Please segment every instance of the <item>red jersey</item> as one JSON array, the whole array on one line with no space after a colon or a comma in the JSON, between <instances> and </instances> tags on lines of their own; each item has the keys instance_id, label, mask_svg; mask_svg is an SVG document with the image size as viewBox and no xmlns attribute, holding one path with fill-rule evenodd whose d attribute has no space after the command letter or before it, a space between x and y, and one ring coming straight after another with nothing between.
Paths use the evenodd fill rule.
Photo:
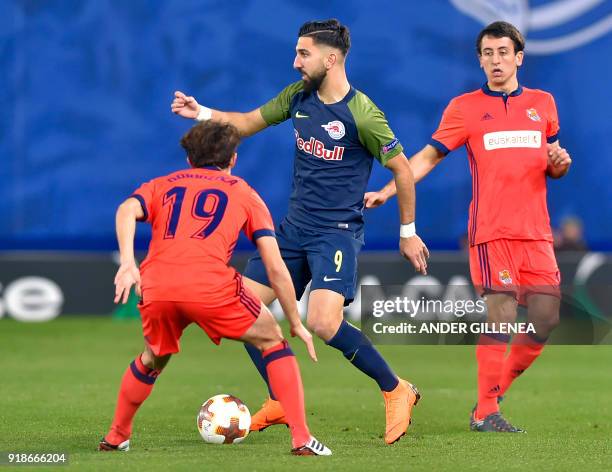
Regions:
<instances>
[{"instance_id":1,"label":"red jersey","mask_svg":"<svg viewBox=\"0 0 612 472\"><path fill-rule=\"evenodd\" d=\"M454 98L447 106L438 129L433 135L431 144L445 154L465 144L467 150L472 178L473 197L469 208L468 236L471 246L497 239L543 240L553 241L546 201L546 171L548 159L546 142L556 142L559 129L556 107L552 95L544 91L520 87L510 94L491 91L486 84L481 89Z\"/></svg>"},{"instance_id":2,"label":"red jersey","mask_svg":"<svg viewBox=\"0 0 612 472\"><path fill-rule=\"evenodd\" d=\"M143 219L152 225L152 236L147 257L140 267L142 281L143 299L147 301L180 301L199 302L206 300L209 305L225 302L228 296L235 296L239 288L235 269L228 266L234 248L241 230L253 241L262 236L274 236L274 228L271 216L265 204L255 191L244 180L213 168L198 168L179 171L143 184L132 196L140 201L145 215Z\"/></svg>"}]
</instances>

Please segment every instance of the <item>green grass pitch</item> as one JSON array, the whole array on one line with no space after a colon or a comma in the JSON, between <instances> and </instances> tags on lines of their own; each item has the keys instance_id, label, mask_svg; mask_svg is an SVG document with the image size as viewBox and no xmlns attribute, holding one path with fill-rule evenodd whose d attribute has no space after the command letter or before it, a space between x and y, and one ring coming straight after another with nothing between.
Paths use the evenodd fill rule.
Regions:
<instances>
[{"instance_id":1,"label":"green grass pitch","mask_svg":"<svg viewBox=\"0 0 612 472\"><path fill-rule=\"evenodd\" d=\"M46 324L23 324L8 320L0 320L0 451L67 451L70 455L69 469L125 471L228 470L254 471L295 470L381 471L386 470L572 470L612 470L612 346L549 346L531 369L512 387L502 409L509 419L529 432L523 435L481 434L468 432L468 418L475 399L475 367L473 346L384 346L380 349L397 372L418 385L424 397L414 411L413 424L407 436L391 447L383 444L384 416L383 400L374 383L349 365L338 352L317 342L319 364L311 363L298 341L291 342L302 367L310 430L333 450L332 458L289 456L290 440L286 427L275 427L261 433L251 433L242 445L207 445L200 439L194 420L201 403L216 393L231 393L242 399L254 413L265 397L264 387L240 343L225 341L217 348L195 327L188 328L182 342L182 353L173 358L136 418L130 453L96 453L97 442L110 425L119 382L125 368L142 347L139 322L90 317L66 317Z\"/></svg>"}]
</instances>

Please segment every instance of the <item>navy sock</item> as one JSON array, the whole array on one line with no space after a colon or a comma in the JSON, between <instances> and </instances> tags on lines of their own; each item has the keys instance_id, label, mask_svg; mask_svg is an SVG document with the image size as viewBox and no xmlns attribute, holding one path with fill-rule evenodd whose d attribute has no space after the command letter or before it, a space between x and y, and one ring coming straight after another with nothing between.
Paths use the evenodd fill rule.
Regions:
<instances>
[{"instance_id":1,"label":"navy sock","mask_svg":"<svg viewBox=\"0 0 612 472\"><path fill-rule=\"evenodd\" d=\"M244 343L245 348L256 368L268 387L270 397L274 400L276 400L271 388L270 385L266 368L266 362L265 362L261 352L254 346L248 343Z\"/></svg>"},{"instance_id":2,"label":"navy sock","mask_svg":"<svg viewBox=\"0 0 612 472\"><path fill-rule=\"evenodd\" d=\"M347 322L343 320L337 333L329 340L327 344L341 351L345 357L357 368L377 382L381 390L386 391L391 391L395 389L399 383L398 379L389 366L367 337L358 329Z\"/></svg>"}]
</instances>

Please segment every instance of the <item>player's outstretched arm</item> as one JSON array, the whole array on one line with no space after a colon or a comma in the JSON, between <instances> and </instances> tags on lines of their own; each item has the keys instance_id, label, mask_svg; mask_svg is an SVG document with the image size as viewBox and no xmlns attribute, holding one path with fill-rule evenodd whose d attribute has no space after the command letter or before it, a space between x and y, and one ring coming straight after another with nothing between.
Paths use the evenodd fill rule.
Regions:
<instances>
[{"instance_id":1,"label":"player's outstretched arm","mask_svg":"<svg viewBox=\"0 0 612 472\"><path fill-rule=\"evenodd\" d=\"M125 304L128 300L131 287L135 286L137 295L141 296L140 275L135 259L134 252L134 240L136 228L136 221L144 217L144 213L140 202L135 198L130 197L121 204L116 213L116 230L120 255L120 266L115 277L114 283L116 288L114 302Z\"/></svg>"},{"instance_id":2,"label":"player's outstretched arm","mask_svg":"<svg viewBox=\"0 0 612 472\"><path fill-rule=\"evenodd\" d=\"M198 104L197 100L192 96L188 96L180 91L175 91L174 98L171 107L172 112L180 116L201 121L210 119L222 122L226 122L235 126L243 137L250 136L260 131L268 126L263 118L259 108L246 113L234 112L226 112L209 108Z\"/></svg>"},{"instance_id":3,"label":"player's outstretched arm","mask_svg":"<svg viewBox=\"0 0 612 472\"><path fill-rule=\"evenodd\" d=\"M271 285L275 292L290 325L290 331L292 336L297 336L306 344L310 357L315 361L317 361L316 353L310 332L303 325L297 307L295 290L288 270L281 256L279 248L276 239L270 236L264 236L257 239L256 243L266 270L267 275Z\"/></svg>"},{"instance_id":4,"label":"player's outstretched arm","mask_svg":"<svg viewBox=\"0 0 612 472\"><path fill-rule=\"evenodd\" d=\"M557 179L563 177L568 173L572 160L567 150L561 147L558 140L554 142L547 144L548 162L546 173L550 178Z\"/></svg>"},{"instance_id":5,"label":"player's outstretched arm","mask_svg":"<svg viewBox=\"0 0 612 472\"><path fill-rule=\"evenodd\" d=\"M433 146L428 144L421 150L412 156L409 161L413 176L414 181L418 182L426 176L443 158L444 154ZM367 192L364 197L365 209L375 208L384 204L390 198L397 194L395 179L391 179L380 191L374 192Z\"/></svg>"},{"instance_id":6,"label":"player's outstretched arm","mask_svg":"<svg viewBox=\"0 0 612 472\"><path fill-rule=\"evenodd\" d=\"M427 260L429 256L429 251L416 232L415 225L415 185L411 167L403 153L401 153L388 161L385 166L394 173L394 179L397 192L400 215L400 239L399 246L401 254L412 263L416 270L424 275L427 273Z\"/></svg>"}]
</instances>

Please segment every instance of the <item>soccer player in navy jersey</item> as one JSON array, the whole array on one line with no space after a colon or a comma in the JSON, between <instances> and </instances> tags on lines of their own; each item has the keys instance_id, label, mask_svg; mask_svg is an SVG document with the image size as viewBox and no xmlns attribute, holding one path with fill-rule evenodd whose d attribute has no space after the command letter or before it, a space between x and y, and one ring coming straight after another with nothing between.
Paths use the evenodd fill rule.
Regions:
<instances>
[{"instance_id":1,"label":"soccer player in navy jersey","mask_svg":"<svg viewBox=\"0 0 612 472\"><path fill-rule=\"evenodd\" d=\"M369 340L361 331L343 319L343 308L354 299L357 280L357 256L363 244L363 200L374 159L392 172L396 183L400 216L399 252L420 272L426 274L428 250L415 231L415 195L413 175L400 143L390 128L384 114L366 95L352 87L346 76L345 61L350 45L350 35L347 27L333 19L307 22L299 30L294 67L301 75L301 80L287 86L274 98L262 106L247 113L225 112L202 106L192 97L177 91L171 107L174 113L187 118L228 122L236 126L243 137L292 118L296 142L293 185L288 214L281 223L276 234L283 258L291 274L297 297L301 298L307 284L312 280L306 324L327 344L341 351L349 362L376 381L383 394L386 410L385 442L390 444L400 439L409 426L412 408L419 400L419 393L413 385L397 376ZM277 297L268 280L260 255L256 254L249 262L245 271L245 284L268 305ZM286 423L284 412L269 387L270 397L253 417L251 430L262 430L271 425ZM262 376L269 385L260 352L247 344L247 350Z\"/></svg>"}]
</instances>

